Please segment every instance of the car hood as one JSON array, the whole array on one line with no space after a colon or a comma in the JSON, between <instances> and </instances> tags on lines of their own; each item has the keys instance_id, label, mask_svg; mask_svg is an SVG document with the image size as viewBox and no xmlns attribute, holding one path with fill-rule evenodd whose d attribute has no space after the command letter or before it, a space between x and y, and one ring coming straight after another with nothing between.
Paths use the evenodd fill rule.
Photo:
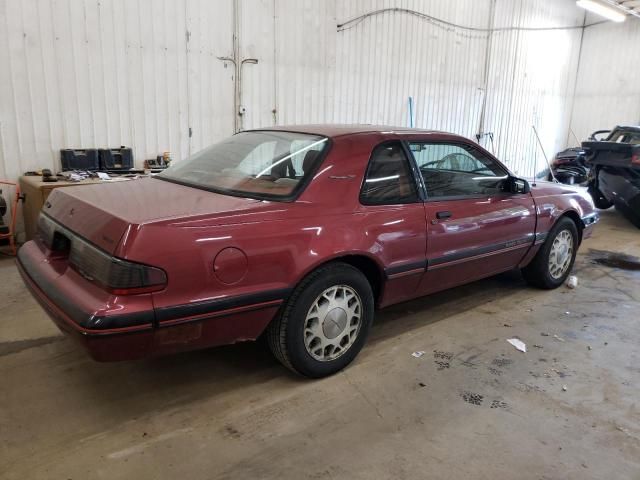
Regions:
<instances>
[{"instance_id":1,"label":"car hood","mask_svg":"<svg viewBox=\"0 0 640 480\"><path fill-rule=\"evenodd\" d=\"M186 221L202 222L208 225L219 225L243 223L266 220L283 210L281 203L264 201L219 194L152 178L145 178L136 180L107 182L100 184L56 188L52 193L45 204L43 211L63 226L88 240L112 254L127 229L139 227L146 224L179 220Z\"/></svg>"},{"instance_id":2,"label":"car hood","mask_svg":"<svg viewBox=\"0 0 640 480\"><path fill-rule=\"evenodd\" d=\"M531 187L531 192L535 199L536 198L553 195L558 195L577 194L583 196L588 195L585 188L583 187L576 186L536 179L535 181L529 180Z\"/></svg>"},{"instance_id":3,"label":"car hood","mask_svg":"<svg viewBox=\"0 0 640 480\"><path fill-rule=\"evenodd\" d=\"M534 181L536 182L531 182L531 191L538 208L545 209L549 208L554 209L559 207L573 209L581 216L593 213L595 209L592 199L586 187L577 186L539 180Z\"/></svg>"}]
</instances>

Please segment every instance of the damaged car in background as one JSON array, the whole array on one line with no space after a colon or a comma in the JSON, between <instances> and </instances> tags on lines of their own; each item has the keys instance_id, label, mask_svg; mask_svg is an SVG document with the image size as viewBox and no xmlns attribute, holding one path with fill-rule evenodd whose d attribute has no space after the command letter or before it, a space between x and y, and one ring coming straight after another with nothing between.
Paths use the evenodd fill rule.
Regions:
<instances>
[{"instance_id":1,"label":"damaged car in background","mask_svg":"<svg viewBox=\"0 0 640 480\"><path fill-rule=\"evenodd\" d=\"M549 181L557 180L558 182L571 185L576 184L582 184L588 181L589 173L589 168L586 162L586 153L584 149L580 147L571 147L559 152L558 152L552 161L550 167L551 171L548 176Z\"/></svg>"},{"instance_id":2,"label":"damaged car in background","mask_svg":"<svg viewBox=\"0 0 640 480\"><path fill-rule=\"evenodd\" d=\"M548 175L547 180L552 181L556 180L561 183L573 185L574 184L586 185L589 179L590 167L587 162L587 151L581 146L579 147L570 147L558 153L551 162L550 168L551 172ZM596 141L600 139L599 137L610 133L610 130L599 130L592 133L589 137L588 141Z\"/></svg>"},{"instance_id":3,"label":"damaged car in background","mask_svg":"<svg viewBox=\"0 0 640 480\"><path fill-rule=\"evenodd\" d=\"M592 140L582 143L582 147L586 153L587 162L590 168L590 174L588 189L597 207L601 209L606 209L614 206L619 210L636 226L640 229L640 126L616 126L604 140Z\"/></svg>"}]
</instances>

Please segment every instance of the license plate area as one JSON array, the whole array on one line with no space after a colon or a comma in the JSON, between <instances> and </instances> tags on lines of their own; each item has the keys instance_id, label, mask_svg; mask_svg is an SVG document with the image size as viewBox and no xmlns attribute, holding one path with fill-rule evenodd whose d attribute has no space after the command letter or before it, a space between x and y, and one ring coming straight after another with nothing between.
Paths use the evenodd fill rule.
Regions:
<instances>
[{"instance_id":1,"label":"license plate area","mask_svg":"<svg viewBox=\"0 0 640 480\"><path fill-rule=\"evenodd\" d=\"M37 236L50 251L52 257L68 257L71 249L72 241L72 234L66 228L62 227L42 213L38 220Z\"/></svg>"}]
</instances>

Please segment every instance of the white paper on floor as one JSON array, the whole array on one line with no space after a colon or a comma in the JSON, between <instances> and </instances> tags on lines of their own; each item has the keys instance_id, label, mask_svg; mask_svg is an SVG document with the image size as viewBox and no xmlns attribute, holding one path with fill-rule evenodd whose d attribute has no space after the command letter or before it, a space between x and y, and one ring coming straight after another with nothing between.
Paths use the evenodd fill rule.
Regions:
<instances>
[{"instance_id":1,"label":"white paper on floor","mask_svg":"<svg viewBox=\"0 0 640 480\"><path fill-rule=\"evenodd\" d=\"M520 340L515 338L510 339L506 340L518 350L526 353L526 344Z\"/></svg>"},{"instance_id":2,"label":"white paper on floor","mask_svg":"<svg viewBox=\"0 0 640 480\"><path fill-rule=\"evenodd\" d=\"M425 354L425 351L417 351L412 353L412 356L416 358L419 358Z\"/></svg>"}]
</instances>

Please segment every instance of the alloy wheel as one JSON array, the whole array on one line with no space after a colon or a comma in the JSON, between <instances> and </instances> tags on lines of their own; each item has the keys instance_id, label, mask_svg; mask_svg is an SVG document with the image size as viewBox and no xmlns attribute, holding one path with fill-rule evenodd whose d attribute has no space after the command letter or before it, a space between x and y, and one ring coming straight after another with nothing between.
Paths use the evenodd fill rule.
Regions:
<instances>
[{"instance_id":1,"label":"alloy wheel","mask_svg":"<svg viewBox=\"0 0 640 480\"><path fill-rule=\"evenodd\" d=\"M553 241L549 255L548 267L550 275L555 279L561 278L567 271L571 263L573 256L573 237L570 231L565 229L558 233L558 234Z\"/></svg>"},{"instance_id":2,"label":"alloy wheel","mask_svg":"<svg viewBox=\"0 0 640 480\"><path fill-rule=\"evenodd\" d=\"M358 336L361 327L362 301L354 289L345 285L337 285L325 289L315 300L308 311L305 321L304 330L304 342L307 352L315 359L319 361L332 361L344 354L353 344Z\"/></svg>"}]
</instances>

